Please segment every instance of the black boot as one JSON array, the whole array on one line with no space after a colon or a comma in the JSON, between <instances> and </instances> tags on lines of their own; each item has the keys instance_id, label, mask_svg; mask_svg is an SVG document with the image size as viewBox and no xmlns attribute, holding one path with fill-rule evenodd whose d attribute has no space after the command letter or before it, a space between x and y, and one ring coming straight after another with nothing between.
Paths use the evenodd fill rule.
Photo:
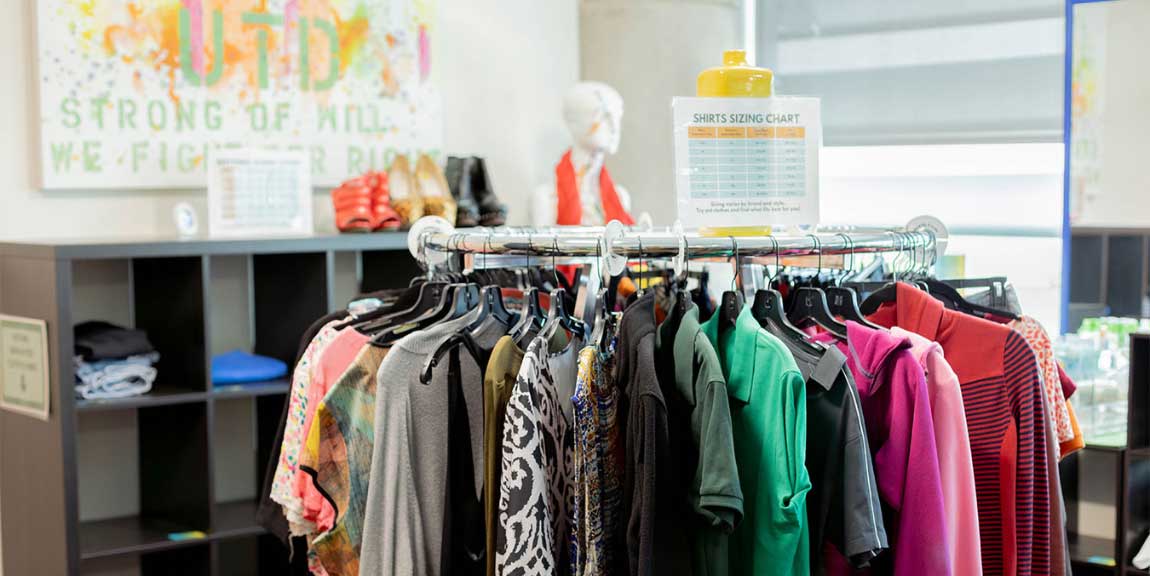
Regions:
<instances>
[{"instance_id":1,"label":"black boot","mask_svg":"<svg viewBox=\"0 0 1150 576\"><path fill-rule=\"evenodd\" d=\"M458 206L455 227L473 227L479 224L479 209L473 191L471 172L473 163L470 157L456 157L452 156L448 158L445 173L451 192Z\"/></svg>"},{"instance_id":2,"label":"black boot","mask_svg":"<svg viewBox=\"0 0 1150 576\"><path fill-rule=\"evenodd\" d=\"M500 226L506 224L507 206L501 203L492 188L489 176L483 158L472 156L469 174L471 175L471 192L478 207L480 224L484 226Z\"/></svg>"}]
</instances>

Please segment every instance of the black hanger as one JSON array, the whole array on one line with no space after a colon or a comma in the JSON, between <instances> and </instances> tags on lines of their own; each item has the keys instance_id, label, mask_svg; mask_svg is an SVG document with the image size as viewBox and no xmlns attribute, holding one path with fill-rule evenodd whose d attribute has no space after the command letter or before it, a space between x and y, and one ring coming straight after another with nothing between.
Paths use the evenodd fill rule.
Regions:
<instances>
[{"instance_id":1,"label":"black hanger","mask_svg":"<svg viewBox=\"0 0 1150 576\"><path fill-rule=\"evenodd\" d=\"M720 334L734 327L738 316L741 312L744 304L743 296L740 291L736 290L736 281L738 274L739 255L737 243L733 237L729 237L732 244L733 254L733 272L731 290L726 291L722 294L717 312L718 316L718 326Z\"/></svg>"},{"instance_id":2,"label":"black hanger","mask_svg":"<svg viewBox=\"0 0 1150 576\"><path fill-rule=\"evenodd\" d=\"M763 289L757 291L751 307L751 313L760 326L775 336L789 341L808 350L812 353L819 354L824 353L824 348L808 340L806 334L790 323L785 314L782 296L778 291L771 289Z\"/></svg>"},{"instance_id":3,"label":"black hanger","mask_svg":"<svg viewBox=\"0 0 1150 576\"><path fill-rule=\"evenodd\" d=\"M952 286L941 280L933 279L923 280L930 289L930 295L943 302L946 307L963 312L970 315L982 317L988 314L1017 321L1018 316L1011 312L992 308L969 302Z\"/></svg>"},{"instance_id":4,"label":"black hanger","mask_svg":"<svg viewBox=\"0 0 1150 576\"><path fill-rule=\"evenodd\" d=\"M859 308L859 304L857 294L853 289L844 287L830 287L825 290L828 305L831 313L838 317L855 322L872 329L878 329L881 327L866 319Z\"/></svg>"},{"instance_id":5,"label":"black hanger","mask_svg":"<svg viewBox=\"0 0 1150 576\"><path fill-rule=\"evenodd\" d=\"M501 288L495 285L488 285L481 288L478 318L468 326L468 330L474 331L488 318L494 316L496 320L506 328L510 328L516 322L516 316L505 308Z\"/></svg>"},{"instance_id":6,"label":"black hanger","mask_svg":"<svg viewBox=\"0 0 1150 576\"><path fill-rule=\"evenodd\" d=\"M412 321L396 326L373 337L372 342L378 345L385 345L396 341L403 336L415 330L422 330L444 321L460 318L479 304L480 296L478 285L472 284L453 284L448 287L449 293L442 299L439 307L424 315Z\"/></svg>"},{"instance_id":7,"label":"black hanger","mask_svg":"<svg viewBox=\"0 0 1150 576\"><path fill-rule=\"evenodd\" d=\"M566 290L562 288L557 288L550 293L550 308L541 333L549 339L556 329L561 327L573 335L581 339L587 336L585 324L568 313L566 303Z\"/></svg>"},{"instance_id":8,"label":"black hanger","mask_svg":"<svg viewBox=\"0 0 1150 576\"><path fill-rule=\"evenodd\" d=\"M406 322L417 318L440 305L449 285L443 282L435 281L428 281L412 289L417 291L415 301L408 307L399 310L389 309L379 311L362 316L349 324L355 326L361 333L368 334L374 333L399 323Z\"/></svg>"},{"instance_id":9,"label":"black hanger","mask_svg":"<svg viewBox=\"0 0 1150 576\"><path fill-rule=\"evenodd\" d=\"M847 339L847 332L846 325L836 320L829 310L825 293L821 289L822 254L821 240L814 234L808 236L813 240L814 248L818 255L818 273L809 281L808 286L801 287L797 290L793 299L793 305L788 315L788 318L794 326L801 326L808 321L812 321L842 340Z\"/></svg>"},{"instance_id":10,"label":"black hanger","mask_svg":"<svg viewBox=\"0 0 1150 576\"><path fill-rule=\"evenodd\" d=\"M420 374L420 382L424 385L430 385L433 371L441 361L444 354L450 351L459 345L463 345L479 366L484 367L487 362L487 355L477 345L469 333L463 331L454 334L441 343L429 358L423 370Z\"/></svg>"},{"instance_id":11,"label":"black hanger","mask_svg":"<svg viewBox=\"0 0 1150 576\"><path fill-rule=\"evenodd\" d=\"M539 297L539 288L530 287L524 294L524 303L519 322L508 331L515 339L516 343L522 345L541 328L546 318Z\"/></svg>"},{"instance_id":12,"label":"black hanger","mask_svg":"<svg viewBox=\"0 0 1150 576\"><path fill-rule=\"evenodd\" d=\"M860 310L864 315L869 316L875 313L883 304L893 303L897 301L897 282L891 282L869 295L860 305Z\"/></svg>"},{"instance_id":13,"label":"black hanger","mask_svg":"<svg viewBox=\"0 0 1150 576\"><path fill-rule=\"evenodd\" d=\"M800 326L808 321L812 321L843 341L847 338L847 326L835 319L828 306L826 294L820 288L806 287L797 289L794 300L795 305L788 315L788 318L794 326Z\"/></svg>"}]
</instances>

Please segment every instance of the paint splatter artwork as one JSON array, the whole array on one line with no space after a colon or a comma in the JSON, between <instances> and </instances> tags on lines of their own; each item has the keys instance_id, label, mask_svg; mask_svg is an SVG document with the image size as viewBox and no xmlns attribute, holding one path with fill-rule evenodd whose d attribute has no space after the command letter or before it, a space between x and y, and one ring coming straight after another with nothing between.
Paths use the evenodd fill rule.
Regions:
<instances>
[{"instance_id":1,"label":"paint splatter artwork","mask_svg":"<svg viewBox=\"0 0 1150 576\"><path fill-rule=\"evenodd\" d=\"M440 99L430 81L435 0L40 0L38 4L42 184L47 188L175 188L204 186L206 159L217 148L254 147L301 150L310 156L314 184L329 185L371 169L385 169L397 153L439 152L442 142Z\"/></svg>"}]
</instances>

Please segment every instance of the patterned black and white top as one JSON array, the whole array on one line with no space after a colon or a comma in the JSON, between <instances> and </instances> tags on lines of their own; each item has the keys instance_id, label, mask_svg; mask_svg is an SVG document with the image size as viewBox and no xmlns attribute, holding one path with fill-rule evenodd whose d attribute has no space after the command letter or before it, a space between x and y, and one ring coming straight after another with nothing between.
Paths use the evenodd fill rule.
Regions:
<instances>
[{"instance_id":1,"label":"patterned black and white top","mask_svg":"<svg viewBox=\"0 0 1150 576\"><path fill-rule=\"evenodd\" d=\"M575 355L579 349L579 342L570 342L566 350L548 357L546 340L537 339L529 345L507 408L502 445L502 473L499 490L497 534L496 573L502 576L551 576L568 572L568 509L574 500L573 473L573 430L569 406L574 377ZM567 371L569 365L572 375L556 374L557 370Z\"/></svg>"}]
</instances>

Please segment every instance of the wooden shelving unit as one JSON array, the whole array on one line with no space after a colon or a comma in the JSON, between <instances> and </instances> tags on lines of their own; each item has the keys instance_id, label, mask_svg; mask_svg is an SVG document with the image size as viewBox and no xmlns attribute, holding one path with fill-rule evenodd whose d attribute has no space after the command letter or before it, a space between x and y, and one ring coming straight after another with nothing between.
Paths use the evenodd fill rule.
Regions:
<instances>
[{"instance_id":1,"label":"wooden shelving unit","mask_svg":"<svg viewBox=\"0 0 1150 576\"><path fill-rule=\"evenodd\" d=\"M287 379L249 385L212 387L209 360L225 340L247 340L250 351L292 362L303 331L315 318L344 305L355 293L405 286L420 270L407 251L405 233L271 239L0 243L0 313L45 319L49 327L51 370L51 414L48 422L0 411L0 487L4 574L83 574L108 572L107 563L128 563L132 572L146 575L291 574L287 550L257 524L255 518L266 462L290 386ZM73 398L72 325L96 317L146 330L161 356L154 390L141 397L87 402ZM131 455L139 471L131 477L133 514L82 519L82 510L98 508L91 500L116 489L103 474L92 475L80 462L84 424L109 420L126 422L134 440L106 448ZM237 452L217 428L223 413L247 415L252 446L244 466L225 465L222 454ZM239 271L240 281L226 282L219 277L224 270ZM216 488L239 483L243 497Z\"/></svg>"}]
</instances>

